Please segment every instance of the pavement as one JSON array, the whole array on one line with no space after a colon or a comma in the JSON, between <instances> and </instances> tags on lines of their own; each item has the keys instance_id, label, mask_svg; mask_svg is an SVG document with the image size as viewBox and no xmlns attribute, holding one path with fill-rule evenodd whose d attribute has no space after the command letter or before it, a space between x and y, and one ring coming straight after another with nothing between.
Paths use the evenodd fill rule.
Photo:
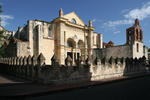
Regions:
<instances>
[{"instance_id":1,"label":"pavement","mask_svg":"<svg viewBox=\"0 0 150 100\"><path fill-rule=\"evenodd\" d=\"M104 79L100 81L92 81L84 83L69 85L58 85L60 86L45 85L41 84L33 83L32 82L17 78L12 76L0 74L0 97L23 97L30 96L28 97L33 96L42 95L58 92L62 91L66 91L79 88L84 88L96 85L102 85L114 82L122 81L128 79L138 78L139 77L150 76L150 75L149 71L148 73L143 73L136 75L129 76L125 76L113 78Z\"/></svg>"}]
</instances>

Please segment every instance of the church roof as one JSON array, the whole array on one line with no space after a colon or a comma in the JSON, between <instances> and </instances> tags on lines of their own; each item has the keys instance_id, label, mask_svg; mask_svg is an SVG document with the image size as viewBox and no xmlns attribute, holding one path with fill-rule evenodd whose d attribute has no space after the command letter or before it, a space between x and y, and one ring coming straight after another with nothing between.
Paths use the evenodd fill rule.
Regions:
<instances>
[{"instance_id":1,"label":"church roof","mask_svg":"<svg viewBox=\"0 0 150 100\"><path fill-rule=\"evenodd\" d=\"M114 44L114 42L110 41L109 40L108 44Z\"/></svg>"},{"instance_id":2,"label":"church roof","mask_svg":"<svg viewBox=\"0 0 150 100\"><path fill-rule=\"evenodd\" d=\"M72 13L69 13L65 15L62 16L70 21L72 21L72 19L75 19L78 25L79 24L83 26L85 26L86 25L82 19L74 12L70 12Z\"/></svg>"}]
</instances>

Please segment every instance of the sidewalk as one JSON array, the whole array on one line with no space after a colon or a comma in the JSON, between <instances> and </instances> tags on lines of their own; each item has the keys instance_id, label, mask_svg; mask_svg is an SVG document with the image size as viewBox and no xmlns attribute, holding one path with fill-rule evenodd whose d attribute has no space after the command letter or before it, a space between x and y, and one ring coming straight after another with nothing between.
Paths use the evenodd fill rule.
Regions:
<instances>
[{"instance_id":1,"label":"sidewalk","mask_svg":"<svg viewBox=\"0 0 150 100\"><path fill-rule=\"evenodd\" d=\"M55 87L51 85L47 85L37 84L26 81L19 79L11 80L7 78L4 77L6 76L1 76L0 74L0 96L3 97L10 97L27 96L34 96L39 95L48 94L61 91L74 89L81 88L85 88L90 86L97 85L107 84L112 82L116 82L128 79L131 79L140 77L149 76L150 74L150 73L146 73L142 74L129 76L125 76L114 78L104 79L100 81L92 81L87 83L83 83L71 85L65 85L55 86Z\"/></svg>"}]
</instances>

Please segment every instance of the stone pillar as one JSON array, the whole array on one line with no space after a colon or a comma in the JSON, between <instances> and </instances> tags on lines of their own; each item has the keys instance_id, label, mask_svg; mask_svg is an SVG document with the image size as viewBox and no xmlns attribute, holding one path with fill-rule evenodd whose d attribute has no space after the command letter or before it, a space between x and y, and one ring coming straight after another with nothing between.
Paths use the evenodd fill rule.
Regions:
<instances>
[{"instance_id":1,"label":"stone pillar","mask_svg":"<svg viewBox=\"0 0 150 100\"><path fill-rule=\"evenodd\" d=\"M70 56L68 55L66 59L65 58L65 62L66 66L72 66L72 62L73 62Z\"/></svg>"},{"instance_id":2,"label":"stone pillar","mask_svg":"<svg viewBox=\"0 0 150 100\"><path fill-rule=\"evenodd\" d=\"M8 60L8 64L11 65L11 58L9 56Z\"/></svg>"},{"instance_id":3,"label":"stone pillar","mask_svg":"<svg viewBox=\"0 0 150 100\"><path fill-rule=\"evenodd\" d=\"M62 17L63 16L63 12L62 7L59 11L59 17Z\"/></svg>"},{"instance_id":4,"label":"stone pillar","mask_svg":"<svg viewBox=\"0 0 150 100\"><path fill-rule=\"evenodd\" d=\"M23 65L26 66L27 64L27 59L26 55L23 59Z\"/></svg>"},{"instance_id":5,"label":"stone pillar","mask_svg":"<svg viewBox=\"0 0 150 100\"><path fill-rule=\"evenodd\" d=\"M38 63L38 64L35 68L35 74L38 80L39 78L40 80L41 72L41 68L44 64L45 66L45 58L41 52L37 59Z\"/></svg>"},{"instance_id":6,"label":"stone pillar","mask_svg":"<svg viewBox=\"0 0 150 100\"><path fill-rule=\"evenodd\" d=\"M27 59L27 65L25 69L25 72L26 76L31 76L31 80L33 76L33 74L34 70L33 72L34 69L31 64L32 64L31 57L31 55L29 55Z\"/></svg>"},{"instance_id":7,"label":"stone pillar","mask_svg":"<svg viewBox=\"0 0 150 100\"><path fill-rule=\"evenodd\" d=\"M18 65L19 70L18 70L21 76L22 74L23 76L23 69L24 69L22 65L23 65L23 57L20 57L19 60L19 67Z\"/></svg>"},{"instance_id":8,"label":"stone pillar","mask_svg":"<svg viewBox=\"0 0 150 100\"><path fill-rule=\"evenodd\" d=\"M33 55L32 59L31 57L32 65L35 66L37 65L37 56Z\"/></svg>"},{"instance_id":9,"label":"stone pillar","mask_svg":"<svg viewBox=\"0 0 150 100\"><path fill-rule=\"evenodd\" d=\"M19 65L19 57L17 57L16 61L16 65Z\"/></svg>"},{"instance_id":10,"label":"stone pillar","mask_svg":"<svg viewBox=\"0 0 150 100\"><path fill-rule=\"evenodd\" d=\"M15 58L17 57L13 57L12 62L13 60L13 65L16 65L16 59Z\"/></svg>"},{"instance_id":11,"label":"stone pillar","mask_svg":"<svg viewBox=\"0 0 150 100\"><path fill-rule=\"evenodd\" d=\"M51 62L53 67L59 67L59 63L56 55L54 54L52 58L51 57Z\"/></svg>"},{"instance_id":12,"label":"stone pillar","mask_svg":"<svg viewBox=\"0 0 150 100\"><path fill-rule=\"evenodd\" d=\"M11 57L11 65L13 65L13 61L14 57Z\"/></svg>"},{"instance_id":13,"label":"stone pillar","mask_svg":"<svg viewBox=\"0 0 150 100\"><path fill-rule=\"evenodd\" d=\"M28 23L28 33L29 37L28 35L29 45L30 50L29 53L31 55L33 55L33 21L29 20Z\"/></svg>"},{"instance_id":14,"label":"stone pillar","mask_svg":"<svg viewBox=\"0 0 150 100\"><path fill-rule=\"evenodd\" d=\"M94 27L93 29L92 25L92 21L90 19L89 24L89 25L88 29L89 27L88 31L89 29L88 37L88 53L89 61L91 62L92 55L93 41L92 40Z\"/></svg>"},{"instance_id":15,"label":"stone pillar","mask_svg":"<svg viewBox=\"0 0 150 100\"><path fill-rule=\"evenodd\" d=\"M9 56L8 61L8 66L7 64L8 68L8 73L12 73L12 69L11 62L11 58Z\"/></svg>"},{"instance_id":16,"label":"stone pillar","mask_svg":"<svg viewBox=\"0 0 150 100\"><path fill-rule=\"evenodd\" d=\"M19 70L18 65L19 67L19 57L17 57L16 60L16 76L18 76Z\"/></svg>"},{"instance_id":17,"label":"stone pillar","mask_svg":"<svg viewBox=\"0 0 150 100\"><path fill-rule=\"evenodd\" d=\"M109 60L109 62L112 66L114 63L115 62L113 57L111 56Z\"/></svg>"},{"instance_id":18,"label":"stone pillar","mask_svg":"<svg viewBox=\"0 0 150 100\"><path fill-rule=\"evenodd\" d=\"M43 66L45 63L45 58L41 52L40 55L38 57L38 64L39 66Z\"/></svg>"},{"instance_id":19,"label":"stone pillar","mask_svg":"<svg viewBox=\"0 0 150 100\"><path fill-rule=\"evenodd\" d=\"M8 62L8 58L6 58L6 64L10 63Z\"/></svg>"},{"instance_id":20,"label":"stone pillar","mask_svg":"<svg viewBox=\"0 0 150 100\"><path fill-rule=\"evenodd\" d=\"M27 59L27 65L31 65L32 64L31 59L31 55L29 55Z\"/></svg>"},{"instance_id":21,"label":"stone pillar","mask_svg":"<svg viewBox=\"0 0 150 100\"><path fill-rule=\"evenodd\" d=\"M20 57L19 61L19 65L22 66L23 64L23 57Z\"/></svg>"}]
</instances>

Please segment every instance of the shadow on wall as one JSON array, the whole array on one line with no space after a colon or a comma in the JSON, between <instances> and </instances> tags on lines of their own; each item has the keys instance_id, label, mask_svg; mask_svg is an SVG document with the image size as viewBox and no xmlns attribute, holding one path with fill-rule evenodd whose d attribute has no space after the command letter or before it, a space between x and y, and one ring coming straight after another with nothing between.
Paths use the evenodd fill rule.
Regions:
<instances>
[{"instance_id":1,"label":"shadow on wall","mask_svg":"<svg viewBox=\"0 0 150 100\"><path fill-rule=\"evenodd\" d=\"M0 72L2 73L6 73L10 75L14 75L14 76L29 80L40 83L49 84L56 84L54 85L63 84L71 84L90 81L91 77L90 69L90 65L86 63L87 64L81 64L82 61L80 61L81 59L76 60L76 65L74 66L72 66L72 58L71 60L68 56L65 61L66 62L66 66L62 65L59 65L58 61L55 55L52 58L52 65L45 65L45 59L42 53L38 56L36 56L30 57L32 56L24 57L4 58L1 58L0 61Z\"/></svg>"},{"instance_id":2,"label":"shadow on wall","mask_svg":"<svg viewBox=\"0 0 150 100\"><path fill-rule=\"evenodd\" d=\"M0 72L2 73L6 73L18 77L36 82L46 84L51 84L55 85L62 84L71 84L87 82L92 81L97 81L103 79L115 77L126 76L146 72L146 58L144 57L137 59L136 57L135 59L131 58L115 58L115 60L112 56L110 59L102 58L104 59L99 59L98 57L91 59L87 58L86 61L82 61L82 58L80 57L76 60L76 64L72 66L72 60L70 56L68 56L65 60L65 65L59 65L58 59L55 55L51 58L52 64L53 65L45 65L45 58L42 53L38 56L36 56L30 57L32 56L24 57L4 58L0 58Z\"/></svg>"},{"instance_id":3,"label":"shadow on wall","mask_svg":"<svg viewBox=\"0 0 150 100\"><path fill-rule=\"evenodd\" d=\"M127 76L138 73L143 73L147 71L146 67L147 65L146 61L146 57L144 55L143 57L138 59L136 58L132 59L134 58L126 58L125 62L126 64L125 65L124 72L124 76Z\"/></svg>"},{"instance_id":4,"label":"shadow on wall","mask_svg":"<svg viewBox=\"0 0 150 100\"><path fill-rule=\"evenodd\" d=\"M138 59L136 57L135 59L131 58L115 58L111 57L110 59L106 59L105 57L102 59L101 59L97 57L95 59L93 62L93 66L91 70L92 74L92 80L96 80L108 78L115 77L123 76L127 76L140 73L146 72L146 59L143 55L143 57Z\"/></svg>"}]
</instances>

